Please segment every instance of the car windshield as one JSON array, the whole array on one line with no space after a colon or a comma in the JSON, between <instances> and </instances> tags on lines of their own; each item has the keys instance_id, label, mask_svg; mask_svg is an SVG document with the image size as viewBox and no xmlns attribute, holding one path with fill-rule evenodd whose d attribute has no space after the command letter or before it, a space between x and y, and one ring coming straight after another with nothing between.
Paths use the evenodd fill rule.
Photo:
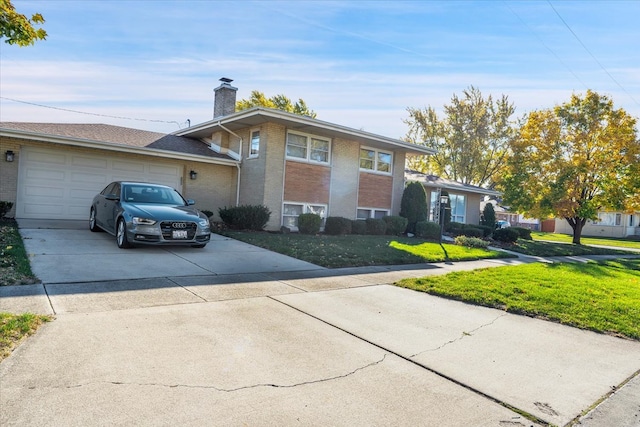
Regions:
<instances>
[{"instance_id":1,"label":"car windshield","mask_svg":"<svg viewBox=\"0 0 640 427\"><path fill-rule=\"evenodd\" d=\"M123 201L131 203L149 203L156 204L185 205L185 201L177 191L171 188L146 185L139 185L133 184L123 186Z\"/></svg>"}]
</instances>

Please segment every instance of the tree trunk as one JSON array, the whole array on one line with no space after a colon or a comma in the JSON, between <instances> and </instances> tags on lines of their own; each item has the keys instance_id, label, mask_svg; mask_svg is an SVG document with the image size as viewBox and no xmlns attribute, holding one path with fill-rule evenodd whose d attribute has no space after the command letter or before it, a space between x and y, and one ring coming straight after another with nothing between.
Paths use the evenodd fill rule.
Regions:
<instances>
[{"instance_id":1,"label":"tree trunk","mask_svg":"<svg viewBox=\"0 0 640 427\"><path fill-rule=\"evenodd\" d=\"M581 238L582 230L585 224L587 219L578 217L574 217L572 218L565 218L572 228L573 230L573 239L572 243L579 245L581 244Z\"/></svg>"}]
</instances>

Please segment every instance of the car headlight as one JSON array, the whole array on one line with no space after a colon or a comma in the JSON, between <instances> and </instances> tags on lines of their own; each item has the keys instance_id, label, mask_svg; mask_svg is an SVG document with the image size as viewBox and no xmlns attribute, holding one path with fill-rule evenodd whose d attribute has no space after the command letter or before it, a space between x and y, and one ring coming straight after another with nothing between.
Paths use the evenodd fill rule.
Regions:
<instances>
[{"instance_id":1,"label":"car headlight","mask_svg":"<svg viewBox=\"0 0 640 427\"><path fill-rule=\"evenodd\" d=\"M204 228L206 228L210 226L209 220L207 219L200 218L198 221L199 225Z\"/></svg>"},{"instance_id":2,"label":"car headlight","mask_svg":"<svg viewBox=\"0 0 640 427\"><path fill-rule=\"evenodd\" d=\"M133 224L138 225L154 225L157 221L151 219L139 217L133 217Z\"/></svg>"}]
</instances>

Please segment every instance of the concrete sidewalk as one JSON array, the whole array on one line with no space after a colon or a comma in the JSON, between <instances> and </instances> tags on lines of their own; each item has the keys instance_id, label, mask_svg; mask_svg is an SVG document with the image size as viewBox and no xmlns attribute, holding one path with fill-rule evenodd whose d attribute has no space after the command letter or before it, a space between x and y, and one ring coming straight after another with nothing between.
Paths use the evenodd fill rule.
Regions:
<instances>
[{"instance_id":1,"label":"concrete sidewalk","mask_svg":"<svg viewBox=\"0 0 640 427\"><path fill-rule=\"evenodd\" d=\"M57 425L132 424L241 425L300 424L361 425L473 425L506 426L580 423L587 426L637 426L640 359L640 343L452 301L387 285L401 278L528 262L525 258L445 264L179 277L88 283L31 285L1 289L0 310L55 312L57 317L0 364L2 425ZM580 414L618 390L586 417Z\"/></svg>"}]
</instances>

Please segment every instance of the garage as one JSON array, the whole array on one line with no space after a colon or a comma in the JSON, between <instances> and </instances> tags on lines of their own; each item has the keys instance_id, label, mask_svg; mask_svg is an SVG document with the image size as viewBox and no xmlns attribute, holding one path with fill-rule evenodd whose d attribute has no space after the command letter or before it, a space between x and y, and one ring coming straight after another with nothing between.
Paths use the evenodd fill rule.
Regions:
<instances>
[{"instance_id":1,"label":"garage","mask_svg":"<svg viewBox=\"0 0 640 427\"><path fill-rule=\"evenodd\" d=\"M71 150L24 146L21 151L19 160L18 187L16 202L16 218L40 219L87 219L92 198L110 182L118 180L138 180L169 185L181 191L181 181L183 174L183 166L156 162L132 156L128 158L95 151Z\"/></svg>"}]
</instances>

